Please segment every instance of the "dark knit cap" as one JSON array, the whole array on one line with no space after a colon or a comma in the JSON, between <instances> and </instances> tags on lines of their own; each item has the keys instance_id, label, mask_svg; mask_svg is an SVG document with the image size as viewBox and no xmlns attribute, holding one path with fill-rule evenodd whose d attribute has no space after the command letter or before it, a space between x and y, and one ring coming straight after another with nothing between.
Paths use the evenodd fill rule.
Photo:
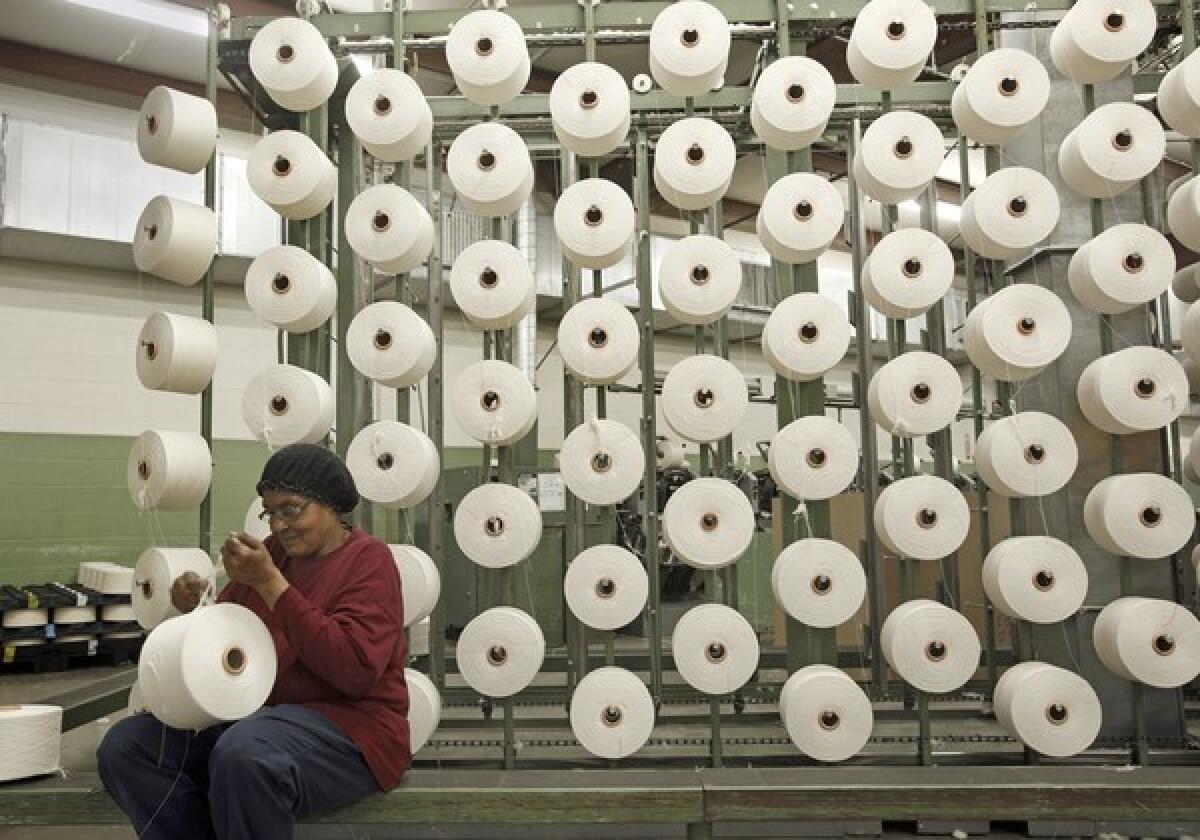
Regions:
<instances>
[{"instance_id":1,"label":"dark knit cap","mask_svg":"<svg viewBox=\"0 0 1200 840\"><path fill-rule=\"evenodd\" d=\"M330 450L318 445L300 443L287 446L274 453L267 461L256 489L260 497L270 491L293 492L328 506L338 513L348 513L356 507L359 497L352 475L340 458Z\"/></svg>"}]
</instances>

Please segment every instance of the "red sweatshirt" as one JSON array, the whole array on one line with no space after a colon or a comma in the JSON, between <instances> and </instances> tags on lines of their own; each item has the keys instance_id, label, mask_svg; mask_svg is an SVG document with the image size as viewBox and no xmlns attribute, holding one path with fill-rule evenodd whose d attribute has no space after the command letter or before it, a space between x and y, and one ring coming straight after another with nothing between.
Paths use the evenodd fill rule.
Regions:
<instances>
[{"instance_id":1,"label":"red sweatshirt","mask_svg":"<svg viewBox=\"0 0 1200 840\"><path fill-rule=\"evenodd\" d=\"M290 584L271 610L252 588L231 581L217 600L240 604L254 611L272 632L278 656L278 674L267 705L300 704L327 716L359 747L383 791L394 787L410 764L409 697L404 678L406 657L400 577L388 545L356 528L342 548L319 559L302 561L288 557L273 535L264 544Z\"/></svg>"}]
</instances>

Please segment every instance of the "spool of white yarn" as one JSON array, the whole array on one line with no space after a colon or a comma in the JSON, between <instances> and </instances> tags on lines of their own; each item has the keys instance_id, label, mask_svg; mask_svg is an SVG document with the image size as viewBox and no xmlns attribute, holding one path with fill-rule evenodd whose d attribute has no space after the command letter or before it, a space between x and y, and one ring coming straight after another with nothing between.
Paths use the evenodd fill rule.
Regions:
<instances>
[{"instance_id":1,"label":"spool of white yarn","mask_svg":"<svg viewBox=\"0 0 1200 840\"><path fill-rule=\"evenodd\" d=\"M380 301L365 307L355 315L347 329L347 354L355 369L363 375L388 387L405 388L415 385L428 374L436 358L437 346L433 332L426 322L410 308L396 301Z\"/></svg>"},{"instance_id":2,"label":"spool of white yarn","mask_svg":"<svg viewBox=\"0 0 1200 840\"><path fill-rule=\"evenodd\" d=\"M793 173L778 180L768 188L756 220L756 232L764 248L770 256L783 262L794 264L814 261L827 250L842 228L845 206L836 188L822 177L811 173Z\"/></svg>"},{"instance_id":3,"label":"spool of white yarn","mask_svg":"<svg viewBox=\"0 0 1200 840\"><path fill-rule=\"evenodd\" d=\"M261 541L271 534L270 523L259 517L264 511L261 497L256 496L248 508L243 523L243 531L253 537Z\"/></svg>"},{"instance_id":4,"label":"spool of white yarn","mask_svg":"<svg viewBox=\"0 0 1200 840\"><path fill-rule=\"evenodd\" d=\"M1200 470L1197 470L1197 465L1200 464L1200 427L1192 435L1189 442L1189 447L1183 464L1185 477L1193 483L1200 484Z\"/></svg>"},{"instance_id":5,"label":"spool of white yarn","mask_svg":"<svg viewBox=\"0 0 1200 840\"><path fill-rule=\"evenodd\" d=\"M977 439L975 460L978 473L992 491L1009 498L1045 497L1062 489L1073 476L1078 464L1078 449L1073 433L1060 419L1042 412L1026 411L1003 418L987 426Z\"/></svg>"},{"instance_id":6,"label":"spool of white yarn","mask_svg":"<svg viewBox=\"0 0 1200 840\"><path fill-rule=\"evenodd\" d=\"M829 71L821 64L805 56L787 56L774 61L764 69L755 86L751 101L750 120L755 133L770 147L786 151L800 150L809 146L824 134L836 100L836 85Z\"/></svg>"},{"instance_id":7,"label":"spool of white yarn","mask_svg":"<svg viewBox=\"0 0 1200 840\"><path fill-rule=\"evenodd\" d=\"M47 608L32 608L30 609L17 609L7 610L0 614L0 626L11 628L41 627L50 623L50 614Z\"/></svg>"},{"instance_id":8,"label":"spool of white yarn","mask_svg":"<svg viewBox=\"0 0 1200 840\"><path fill-rule=\"evenodd\" d=\"M215 585L215 571L212 561L206 552L198 548L171 548L151 547L142 552L134 568L131 600L134 616L143 629L152 629L168 619L180 615L171 600L171 588L175 581L187 572L191 572Z\"/></svg>"},{"instance_id":9,"label":"spool of white yarn","mask_svg":"<svg viewBox=\"0 0 1200 840\"><path fill-rule=\"evenodd\" d=\"M796 293L775 304L764 326L762 336L763 356L779 375L794 381L809 381L821 377L841 361L849 348L851 328L844 312L831 298L815 293Z\"/></svg>"},{"instance_id":10,"label":"spool of white yarn","mask_svg":"<svg viewBox=\"0 0 1200 840\"><path fill-rule=\"evenodd\" d=\"M281 17L273 20L257 32L250 45L249 61L252 74L274 102L286 110L301 112L316 109L327 101L336 87L338 75L337 62L324 38L316 27L303 18Z\"/></svg>"},{"instance_id":11,"label":"spool of white yarn","mask_svg":"<svg viewBox=\"0 0 1200 840\"><path fill-rule=\"evenodd\" d=\"M753 510L745 494L729 480L712 477L696 478L681 487L667 501L662 516L663 539L675 554L687 564L700 569L716 569L735 563L748 549L753 538L755 523Z\"/></svg>"},{"instance_id":12,"label":"spool of white yarn","mask_svg":"<svg viewBox=\"0 0 1200 840\"><path fill-rule=\"evenodd\" d=\"M507 103L523 90L528 81L531 69L531 61L521 26L510 16L498 10L480 9L463 16L452 27L446 43L446 58L458 88L467 99L481 106L498 106Z\"/></svg>"},{"instance_id":13,"label":"spool of white yarn","mask_svg":"<svg viewBox=\"0 0 1200 840\"><path fill-rule=\"evenodd\" d=\"M702 325L711 323L726 314L736 301L742 282L742 265L734 249L722 240L712 236L695 234L676 241L668 248L661 261L658 276L659 289L664 308L675 320L685 324Z\"/></svg>"},{"instance_id":14,"label":"spool of white yarn","mask_svg":"<svg viewBox=\"0 0 1200 840\"><path fill-rule=\"evenodd\" d=\"M1062 300L1050 290L1032 284L1022 283L1001 289L971 311L964 326L963 343L968 359L987 376L1005 381L1021 381L1031 378L1062 355L1070 341L1072 326L1071 316Z\"/></svg>"},{"instance_id":15,"label":"spool of white yarn","mask_svg":"<svg viewBox=\"0 0 1200 840\"><path fill-rule=\"evenodd\" d=\"M157 312L147 318L139 333L136 354L136 367L139 380L147 389L190 394L201 393L211 382L218 355L217 333L212 323L204 319Z\"/></svg>"},{"instance_id":16,"label":"spool of white yarn","mask_svg":"<svg viewBox=\"0 0 1200 840\"><path fill-rule=\"evenodd\" d=\"M952 365L942 357L923 351L909 351L901 354L881 367L871 379L868 389L868 407L875 422L890 433L903 437L916 437L930 434L943 428L953 422L962 403L963 389L961 379Z\"/></svg>"},{"instance_id":17,"label":"spool of white yarn","mask_svg":"<svg viewBox=\"0 0 1200 840\"><path fill-rule=\"evenodd\" d=\"M951 103L953 118L960 132L983 144L1001 146L1006 144L1042 113L1048 103L1050 87L1049 76L1043 64L1024 50L1001 48L985 53L978 58L954 91Z\"/></svg>"},{"instance_id":18,"label":"spool of white yarn","mask_svg":"<svg viewBox=\"0 0 1200 840\"><path fill-rule=\"evenodd\" d=\"M200 434L150 429L134 440L127 463L127 485L132 502L141 510L190 510L199 506L207 494L212 479L212 459L208 445Z\"/></svg>"},{"instance_id":19,"label":"spool of white yarn","mask_svg":"<svg viewBox=\"0 0 1200 840\"><path fill-rule=\"evenodd\" d=\"M1090 684L1080 676L1068 670L1039 662L1021 662L1009 668L996 683L993 706L997 720L1011 735L1027 746L1045 755L1060 757L1072 756L1084 751L1094 742L1099 733L1102 720L1102 709L1099 699Z\"/></svg>"},{"instance_id":20,"label":"spool of white yarn","mask_svg":"<svg viewBox=\"0 0 1200 840\"><path fill-rule=\"evenodd\" d=\"M601 178L587 178L563 190L554 207L554 228L565 257L580 268L602 269L614 266L630 253L636 222L635 212L629 195L614 182Z\"/></svg>"},{"instance_id":21,"label":"spool of white yarn","mask_svg":"<svg viewBox=\"0 0 1200 840\"><path fill-rule=\"evenodd\" d=\"M456 540L463 553L476 564L489 568L501 568L517 564L531 555L538 546L542 532L542 518L536 502L520 489L507 484L487 483L472 489L460 502L454 514L454 531Z\"/></svg>"},{"instance_id":22,"label":"spool of white yarn","mask_svg":"<svg viewBox=\"0 0 1200 840\"><path fill-rule=\"evenodd\" d=\"M1089 535L1102 550L1115 555L1149 559L1167 557L1182 549L1192 537L1195 517L1194 507L1186 490L1166 476L1150 473L1131 473L1110 476L1097 483L1086 497L1083 510L1084 523Z\"/></svg>"},{"instance_id":23,"label":"spool of white yarn","mask_svg":"<svg viewBox=\"0 0 1200 840\"><path fill-rule=\"evenodd\" d=\"M1177 270L1171 281L1171 289L1174 296L1182 302L1189 304L1200 300L1200 285L1197 281L1197 269L1200 268L1200 263L1194 263Z\"/></svg>"},{"instance_id":24,"label":"spool of white yarn","mask_svg":"<svg viewBox=\"0 0 1200 840\"><path fill-rule=\"evenodd\" d=\"M810 665L793 673L781 689L779 703L781 716L790 738L801 752L814 759L827 762L843 761L859 753L870 737L874 722L871 702L855 681L839 669L826 665Z\"/></svg>"},{"instance_id":25,"label":"spool of white yarn","mask_svg":"<svg viewBox=\"0 0 1200 840\"><path fill-rule=\"evenodd\" d=\"M129 715L143 714L149 712L145 702L143 693L139 683L135 682L130 691L127 704L127 711Z\"/></svg>"},{"instance_id":26,"label":"spool of white yarn","mask_svg":"<svg viewBox=\"0 0 1200 840\"><path fill-rule=\"evenodd\" d=\"M88 588L93 589L103 594L130 595L133 589L134 570L129 567L109 562L84 562L79 565L79 583ZM131 613L129 620L135 620Z\"/></svg>"},{"instance_id":27,"label":"spool of white yarn","mask_svg":"<svg viewBox=\"0 0 1200 840\"><path fill-rule=\"evenodd\" d=\"M345 231L346 239L352 250L380 272L387 274L398 274L407 272L422 264L432 251L434 233L433 222L425 208L406 190L393 184L380 184L368 188L356 196L348 208L345 219Z\"/></svg>"},{"instance_id":28,"label":"spool of white yarn","mask_svg":"<svg viewBox=\"0 0 1200 840\"><path fill-rule=\"evenodd\" d=\"M484 360L468 366L454 383L450 396L453 414L463 431L475 440L494 445L508 445L524 437L533 427L537 418L537 399L533 387L523 372L512 364L497 360Z\"/></svg>"},{"instance_id":29,"label":"spool of white yarn","mask_svg":"<svg viewBox=\"0 0 1200 840\"><path fill-rule=\"evenodd\" d=\"M1042 242L1056 227L1060 212L1060 202L1055 188L1045 176L1035 170L1022 167L1006 167L991 174L963 201L960 226L964 241L977 255L992 259L1011 260L1024 255L1027 251Z\"/></svg>"},{"instance_id":30,"label":"spool of white yarn","mask_svg":"<svg viewBox=\"0 0 1200 840\"><path fill-rule=\"evenodd\" d=\"M881 650L892 669L904 680L919 690L934 694L951 692L960 688L971 678L979 664L981 646L977 635L970 623L962 614L932 600L918 599L899 605L885 620L881 633Z\"/></svg>"},{"instance_id":31,"label":"spool of white yarn","mask_svg":"<svg viewBox=\"0 0 1200 840\"><path fill-rule=\"evenodd\" d=\"M188 173L196 173L205 168L212 158L216 146L218 126L215 106L206 99L160 85L153 88L144 99L139 114L137 141L140 156L146 162Z\"/></svg>"},{"instance_id":32,"label":"spool of white yarn","mask_svg":"<svg viewBox=\"0 0 1200 840\"><path fill-rule=\"evenodd\" d=\"M934 560L943 558L958 550L966 540L970 525L970 511L963 494L950 482L936 476L918 475L904 478L884 488L876 502L873 520L881 541L890 551L898 555L923 560Z\"/></svg>"},{"instance_id":33,"label":"spool of white yarn","mask_svg":"<svg viewBox=\"0 0 1200 840\"><path fill-rule=\"evenodd\" d=\"M74 625L86 625L95 623L98 619L98 608L93 606L70 606L66 607L55 607L52 612L50 620L58 629L59 634L59 641L62 641L62 633L75 630Z\"/></svg>"},{"instance_id":34,"label":"spool of white yarn","mask_svg":"<svg viewBox=\"0 0 1200 840\"><path fill-rule=\"evenodd\" d=\"M366 499L392 509L408 509L420 504L429 496L437 482L441 467L438 451L430 438L422 431L397 421L379 421L368 425L356 434L347 449L345 461L360 494Z\"/></svg>"},{"instance_id":35,"label":"spool of white yarn","mask_svg":"<svg viewBox=\"0 0 1200 840\"><path fill-rule=\"evenodd\" d=\"M656 83L671 95L682 97L700 96L723 85L731 44L731 31L727 20L717 8L700 0L680 0L665 7L656 17L652 25L649 41L649 68Z\"/></svg>"},{"instance_id":36,"label":"spool of white yarn","mask_svg":"<svg viewBox=\"0 0 1200 840\"><path fill-rule=\"evenodd\" d=\"M564 482L573 495L592 505L613 505L625 500L635 492L642 480L645 467L645 456L640 438L625 425L617 421L592 417L572 430L564 440L559 457L559 465Z\"/></svg>"},{"instance_id":37,"label":"spool of white yarn","mask_svg":"<svg viewBox=\"0 0 1200 840\"><path fill-rule=\"evenodd\" d=\"M1157 29L1156 13L1150 0L1084 0L1075 4L1053 29L1049 43L1051 60L1060 73L1078 84L1093 84L1111 80L1129 68L1130 63L1148 47Z\"/></svg>"},{"instance_id":38,"label":"spool of white yarn","mask_svg":"<svg viewBox=\"0 0 1200 840\"><path fill-rule=\"evenodd\" d=\"M776 559L772 570L771 583L776 602L794 619L808 626L824 628L836 627L850 620L862 606L866 593L866 578L858 558L847 548L831 540L809 538L796 541L783 550Z\"/></svg>"},{"instance_id":39,"label":"spool of white yarn","mask_svg":"<svg viewBox=\"0 0 1200 840\"><path fill-rule=\"evenodd\" d=\"M1167 218L1169 231L1184 245L1194 251L1200 250L1200 194L1197 190L1200 179L1192 178L1177 189L1168 201Z\"/></svg>"},{"instance_id":40,"label":"spool of white yarn","mask_svg":"<svg viewBox=\"0 0 1200 840\"><path fill-rule=\"evenodd\" d=\"M284 130L272 132L258 141L248 158L246 168L248 182L256 195L284 218L292 220L308 219L324 211L332 201L337 185L337 170L331 161L309 137L296 131Z\"/></svg>"},{"instance_id":41,"label":"spool of white yarn","mask_svg":"<svg viewBox=\"0 0 1200 840\"><path fill-rule=\"evenodd\" d=\"M615 630L634 621L646 606L648 591L648 576L639 559L629 551L616 545L597 545L584 550L571 561L565 574L563 588L566 602L573 615L589 627L604 630Z\"/></svg>"},{"instance_id":42,"label":"spool of white yarn","mask_svg":"<svg viewBox=\"0 0 1200 840\"><path fill-rule=\"evenodd\" d=\"M718 203L729 188L736 162L736 150L734 142L728 131L715 121L705 118L691 117L674 122L662 133L655 147L654 164L654 183L662 197L674 206L684 210L700 210Z\"/></svg>"},{"instance_id":43,"label":"spool of white yarn","mask_svg":"<svg viewBox=\"0 0 1200 840\"><path fill-rule=\"evenodd\" d=\"M582 62L571 66L557 76L551 88L548 101L553 127L560 144L581 157L599 157L609 154L625 141L631 122L630 92L622 76L610 66L597 62Z\"/></svg>"},{"instance_id":44,"label":"spool of white yarn","mask_svg":"<svg viewBox=\"0 0 1200 840\"><path fill-rule=\"evenodd\" d=\"M687 466L687 444L682 441L668 439L658 441L656 449L657 463L660 468L679 467Z\"/></svg>"},{"instance_id":45,"label":"spool of white yarn","mask_svg":"<svg viewBox=\"0 0 1200 840\"><path fill-rule=\"evenodd\" d=\"M862 7L855 18L846 52L847 65L854 78L867 87L882 90L893 90L915 82L927 62L937 37L937 23L933 10L922 0L872 0Z\"/></svg>"},{"instance_id":46,"label":"spool of white yarn","mask_svg":"<svg viewBox=\"0 0 1200 840\"><path fill-rule=\"evenodd\" d=\"M936 174L945 156L945 141L940 131L929 117L910 111L891 111L876 119L863 134L859 151L853 162L856 184L869 196L883 203L894 204L914 198L925 190Z\"/></svg>"},{"instance_id":47,"label":"spool of white yarn","mask_svg":"<svg viewBox=\"0 0 1200 840\"><path fill-rule=\"evenodd\" d=\"M540 627L532 617L523 611L509 607L497 607L485 611L470 621L463 630L456 647L456 659L460 673L469 686L481 694L492 697L507 697L517 693L528 686L541 668L545 653L545 639Z\"/></svg>"},{"instance_id":48,"label":"spool of white yarn","mask_svg":"<svg viewBox=\"0 0 1200 840\"><path fill-rule=\"evenodd\" d=\"M745 417L749 403L748 391L745 380L740 371L729 361L719 357L705 354L687 357L673 366L663 381L661 409L666 423L679 436L698 443L715 441L732 433Z\"/></svg>"},{"instance_id":49,"label":"spool of white yarn","mask_svg":"<svg viewBox=\"0 0 1200 840\"><path fill-rule=\"evenodd\" d=\"M823 416L809 416L796 419L779 431L772 440L768 452L768 464L771 476L779 487L796 499L828 499L846 490L856 475L858 468L858 445L850 431L835 419Z\"/></svg>"},{"instance_id":50,"label":"spool of white yarn","mask_svg":"<svg viewBox=\"0 0 1200 840\"><path fill-rule=\"evenodd\" d=\"M152 274L179 285L192 286L204 277L212 262L217 250L217 221L215 213L205 206L161 195L151 200L142 211L135 229L133 243L134 262L139 271Z\"/></svg>"},{"instance_id":51,"label":"spool of white yarn","mask_svg":"<svg viewBox=\"0 0 1200 840\"><path fill-rule=\"evenodd\" d=\"M758 667L759 645L755 631L748 621L734 609L723 605L708 603L691 608L679 620L672 634L672 649L675 666L683 679L695 689L708 694L718 695L730 693L739 689L752 677Z\"/></svg>"},{"instance_id":52,"label":"spool of white yarn","mask_svg":"<svg viewBox=\"0 0 1200 840\"><path fill-rule=\"evenodd\" d=\"M1083 245L1072 255L1068 270L1068 281L1073 294L1084 307L1099 314L1119 314L1157 298L1172 284L1176 266L1175 250L1165 236L1147 225L1126 223L1110 227Z\"/></svg>"},{"instance_id":53,"label":"spool of white yarn","mask_svg":"<svg viewBox=\"0 0 1200 840\"><path fill-rule=\"evenodd\" d=\"M440 724L442 705L441 697L435 686L429 678L414 669L405 668L405 680L409 694L409 707L408 718L410 733L410 749L413 756L426 745Z\"/></svg>"},{"instance_id":54,"label":"spool of white yarn","mask_svg":"<svg viewBox=\"0 0 1200 840\"><path fill-rule=\"evenodd\" d=\"M247 270L244 283L246 299L250 307L260 318L282 329L296 333L310 332L325 323L332 316L337 300L337 284L331 271L309 252L293 245L280 245L269 249L254 259Z\"/></svg>"},{"instance_id":55,"label":"spool of white yarn","mask_svg":"<svg viewBox=\"0 0 1200 840\"><path fill-rule=\"evenodd\" d=\"M575 304L569 309L560 322L557 336L560 355L567 370L585 384L594 385L610 384L619 380L629 372L637 362L640 338L637 322L624 306L614 301L601 298L591 298Z\"/></svg>"},{"instance_id":56,"label":"spool of white yarn","mask_svg":"<svg viewBox=\"0 0 1200 840\"><path fill-rule=\"evenodd\" d=\"M430 628L431 622L429 618L425 619L412 625L408 628L407 641L407 656L412 657L428 656L430 652Z\"/></svg>"},{"instance_id":57,"label":"spool of white yarn","mask_svg":"<svg viewBox=\"0 0 1200 840\"><path fill-rule=\"evenodd\" d=\"M105 623L123 623L137 620L133 606L129 604L108 604L100 607L99 614L101 621ZM131 594L133 575L134 570L127 567L118 567L116 568L122 571L127 582L121 589L123 591L110 591L103 594ZM110 580L117 576L116 571L109 571ZM104 637L112 637L125 636L126 634L109 634ZM109 590L116 590L117 586L109 586ZM133 636L141 635L136 632L128 635Z\"/></svg>"},{"instance_id":58,"label":"spool of white yarn","mask_svg":"<svg viewBox=\"0 0 1200 840\"><path fill-rule=\"evenodd\" d=\"M1176 353L1174 358L1183 366L1188 382L1190 396L1200 396L1200 365L1197 364L1184 354Z\"/></svg>"},{"instance_id":59,"label":"spool of white yarn","mask_svg":"<svg viewBox=\"0 0 1200 840\"><path fill-rule=\"evenodd\" d=\"M460 200L472 212L483 216L496 217L508 215L516 211L531 195L534 181L532 162L525 142L513 129L499 122L486 122L472 125L457 136L451 144L446 161L447 174Z\"/></svg>"},{"instance_id":60,"label":"spool of white yarn","mask_svg":"<svg viewBox=\"0 0 1200 840\"><path fill-rule=\"evenodd\" d=\"M1122 678L1160 688L1176 688L1193 680L1200 672L1200 621L1186 608L1170 601L1137 597L1122 597L1108 604L1100 613L1093 628L1093 643L1099 657L1106 668Z\"/></svg>"},{"instance_id":61,"label":"spool of white yarn","mask_svg":"<svg viewBox=\"0 0 1200 840\"><path fill-rule=\"evenodd\" d=\"M1078 553L1065 541L1045 536L1009 537L996 544L987 555L982 570L983 590L999 610L1011 618L1041 624L1049 624L1065 620L1079 611L1087 595L1088 577L1086 568Z\"/></svg>"},{"instance_id":62,"label":"spool of white yarn","mask_svg":"<svg viewBox=\"0 0 1200 840\"><path fill-rule=\"evenodd\" d=\"M0 754L0 782L19 780L58 772L60 768L62 716L62 706L22 704L0 707L0 741L5 745Z\"/></svg>"},{"instance_id":63,"label":"spool of white yarn","mask_svg":"<svg viewBox=\"0 0 1200 840\"><path fill-rule=\"evenodd\" d=\"M607 666L588 673L576 686L570 701L570 718L573 733L583 747L591 754L601 758L612 759L624 758L636 752L645 744L653 730L655 719L654 703L646 686L636 675L622 668Z\"/></svg>"},{"instance_id":64,"label":"spool of white yarn","mask_svg":"<svg viewBox=\"0 0 1200 840\"><path fill-rule=\"evenodd\" d=\"M390 162L407 161L424 151L431 141L433 121L432 112L424 95L416 81L405 73L395 68L378 68L368 75L361 77L350 89L346 97L345 110L347 123L366 151L379 160Z\"/></svg>"},{"instance_id":65,"label":"spool of white yarn","mask_svg":"<svg viewBox=\"0 0 1200 840\"><path fill-rule=\"evenodd\" d=\"M1187 307L1181 331L1181 340L1184 352L1193 362L1200 362L1200 307L1194 305Z\"/></svg>"},{"instance_id":66,"label":"spool of white yarn","mask_svg":"<svg viewBox=\"0 0 1200 840\"><path fill-rule=\"evenodd\" d=\"M895 230L882 238L867 257L862 270L862 287L864 298L878 311L890 318L907 319L921 315L945 296L953 283L955 268L954 258L947 244L939 236L920 228Z\"/></svg>"},{"instance_id":67,"label":"spool of white yarn","mask_svg":"<svg viewBox=\"0 0 1200 840\"><path fill-rule=\"evenodd\" d=\"M1154 347L1133 346L1102 356L1088 365L1080 376L1077 387L1077 394L1080 410L1092 425L1110 434L1130 434L1158 429L1168 425L1180 416L1189 403L1187 376L1179 362L1167 352Z\"/></svg>"},{"instance_id":68,"label":"spool of white yarn","mask_svg":"<svg viewBox=\"0 0 1200 840\"><path fill-rule=\"evenodd\" d=\"M1173 129L1186 137L1194 139L1200 138L1200 59L1194 59L1189 55L1167 72L1158 89L1156 102L1159 113L1167 124Z\"/></svg>"},{"instance_id":69,"label":"spool of white yarn","mask_svg":"<svg viewBox=\"0 0 1200 840\"><path fill-rule=\"evenodd\" d=\"M242 400L242 417L254 436L274 447L300 442L315 443L322 441L332 428L334 417L334 396L329 384L318 375L299 367L284 364L272 366L251 379L244 390Z\"/></svg>"},{"instance_id":70,"label":"spool of white yarn","mask_svg":"<svg viewBox=\"0 0 1200 840\"><path fill-rule=\"evenodd\" d=\"M1149 110L1130 102L1104 104L1088 115L1067 136L1059 148L1058 163L1063 180L1074 192L1093 198L1108 198L1124 192L1136 185L1159 164L1165 151L1165 134L1156 117Z\"/></svg>"},{"instance_id":71,"label":"spool of white yarn","mask_svg":"<svg viewBox=\"0 0 1200 840\"><path fill-rule=\"evenodd\" d=\"M156 718L175 729L203 729L220 722L234 721L254 713L266 700L274 684L277 668L276 651L270 632L258 617L247 608L231 603L221 603L166 620L153 629L147 638L139 658L138 677L147 707Z\"/></svg>"},{"instance_id":72,"label":"spool of white yarn","mask_svg":"<svg viewBox=\"0 0 1200 840\"><path fill-rule=\"evenodd\" d=\"M466 247L454 261L450 278L450 291L461 312L473 325L486 330L507 329L514 326L536 308L536 286L529 263L517 248L502 240L480 240Z\"/></svg>"},{"instance_id":73,"label":"spool of white yarn","mask_svg":"<svg viewBox=\"0 0 1200 840\"><path fill-rule=\"evenodd\" d=\"M438 568L430 556L416 546L399 544L389 545L401 578L405 627L411 627L425 620L435 609L441 593L441 578Z\"/></svg>"}]
</instances>

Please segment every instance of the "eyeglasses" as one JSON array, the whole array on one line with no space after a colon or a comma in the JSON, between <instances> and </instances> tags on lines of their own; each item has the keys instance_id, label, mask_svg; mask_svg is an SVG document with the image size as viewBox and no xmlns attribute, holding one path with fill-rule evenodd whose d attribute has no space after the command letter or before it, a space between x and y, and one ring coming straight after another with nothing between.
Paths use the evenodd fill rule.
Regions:
<instances>
[{"instance_id":1,"label":"eyeglasses","mask_svg":"<svg viewBox=\"0 0 1200 840\"><path fill-rule=\"evenodd\" d=\"M265 509L257 515L260 520L268 523L276 517L288 523L292 523L298 520L307 508L312 503L311 500L300 504L290 504L282 506L276 511L272 511Z\"/></svg>"}]
</instances>

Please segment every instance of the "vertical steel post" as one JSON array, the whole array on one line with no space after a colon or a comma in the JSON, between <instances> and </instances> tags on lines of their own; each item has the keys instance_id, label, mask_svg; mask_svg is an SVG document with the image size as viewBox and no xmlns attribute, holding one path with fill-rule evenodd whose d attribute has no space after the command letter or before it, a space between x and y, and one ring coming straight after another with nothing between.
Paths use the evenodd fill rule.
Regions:
<instances>
[{"instance_id":1,"label":"vertical steel post","mask_svg":"<svg viewBox=\"0 0 1200 840\"><path fill-rule=\"evenodd\" d=\"M662 699L662 655L661 588L659 570L659 515L658 511L654 323L650 233L649 228L651 174L647 134L644 126L639 124L636 131L636 160L635 173L637 224L636 276L639 295L640 355L642 394L641 431L645 455L644 502L645 561L649 580L649 598L647 607L648 639L651 674L651 692L657 709Z\"/></svg>"},{"instance_id":2,"label":"vertical steel post","mask_svg":"<svg viewBox=\"0 0 1200 840\"><path fill-rule=\"evenodd\" d=\"M444 313L443 280L444 218L441 193L442 153L440 141L434 139L425 153L427 201L434 224L434 240L429 262L429 320L435 337L436 349L435 361L427 379L429 400L429 434L437 451L443 454L445 445L444 406ZM439 471L438 479L429 499L429 553L439 571L440 578L445 579L444 526L444 472ZM430 678L441 691L445 686L445 598L440 598L430 618Z\"/></svg>"},{"instance_id":3,"label":"vertical steel post","mask_svg":"<svg viewBox=\"0 0 1200 840\"><path fill-rule=\"evenodd\" d=\"M216 77L217 71L218 23L219 17L217 1L209 0L206 11L208 30L207 41L205 90L207 99L216 108L218 98ZM198 547L206 553L211 553L212 511L212 492L211 484L200 505L198 524ZM201 400L200 432L216 462L213 450L213 386L211 380L202 391ZM202 318L210 323L215 323L215 284L214 269L211 264L202 281ZM204 187L205 205L216 214L217 157L214 153L204 170Z\"/></svg>"},{"instance_id":4,"label":"vertical steel post","mask_svg":"<svg viewBox=\"0 0 1200 840\"><path fill-rule=\"evenodd\" d=\"M861 148L862 127L860 118L855 117L848 139L847 183L849 219L852 233L851 244L853 290L852 307L857 346L857 370L854 379L854 397L858 408L861 445L861 470L864 513L864 538L860 552L868 581L868 615L871 637L871 663L872 682L877 693L882 695L887 693L887 674L879 642L884 613L884 579L880 572L878 539L875 531L873 513L878 493L878 462L876 429L867 407L867 391L873 372L873 347L870 310L862 291L862 270L866 255L866 222L862 196L853 176L853 160Z\"/></svg>"}]
</instances>

